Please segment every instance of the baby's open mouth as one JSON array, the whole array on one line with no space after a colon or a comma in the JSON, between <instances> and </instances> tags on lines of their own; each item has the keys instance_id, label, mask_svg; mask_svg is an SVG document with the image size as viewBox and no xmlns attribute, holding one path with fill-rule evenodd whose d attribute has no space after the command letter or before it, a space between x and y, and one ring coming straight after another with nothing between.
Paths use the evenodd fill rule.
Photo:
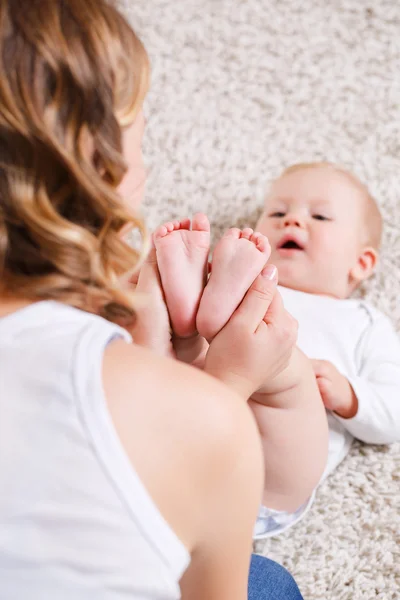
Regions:
<instances>
[{"instance_id":1,"label":"baby's open mouth","mask_svg":"<svg viewBox=\"0 0 400 600\"><path fill-rule=\"evenodd\" d=\"M293 241L288 241L281 245L279 249L292 249L303 250L303 249L297 242Z\"/></svg>"},{"instance_id":2,"label":"baby's open mouth","mask_svg":"<svg viewBox=\"0 0 400 600\"><path fill-rule=\"evenodd\" d=\"M280 250L295 250L302 251L305 249L304 248L300 243L293 239L289 238L284 238L278 245L277 249Z\"/></svg>"}]
</instances>

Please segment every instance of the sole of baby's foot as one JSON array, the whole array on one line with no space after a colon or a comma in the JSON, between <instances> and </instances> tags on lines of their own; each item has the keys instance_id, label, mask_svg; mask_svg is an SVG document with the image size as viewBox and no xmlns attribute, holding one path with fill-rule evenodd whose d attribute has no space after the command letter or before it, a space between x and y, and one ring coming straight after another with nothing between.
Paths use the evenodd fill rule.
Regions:
<instances>
[{"instance_id":1,"label":"sole of baby's foot","mask_svg":"<svg viewBox=\"0 0 400 600\"><path fill-rule=\"evenodd\" d=\"M269 242L265 236L248 228L241 230L234 228L227 231L215 248L213 255L211 275L203 294L197 316L197 329L202 336L211 341L215 336L226 324L243 299L248 290L267 262L271 252Z\"/></svg>"},{"instance_id":2,"label":"sole of baby's foot","mask_svg":"<svg viewBox=\"0 0 400 600\"><path fill-rule=\"evenodd\" d=\"M192 222L188 219L181 221L168 222L157 229L153 236L157 254L157 261L173 331L176 336L186 338L197 334L196 317L200 301L206 281L210 246L210 225L207 217L200 213L194 216Z\"/></svg>"}]
</instances>

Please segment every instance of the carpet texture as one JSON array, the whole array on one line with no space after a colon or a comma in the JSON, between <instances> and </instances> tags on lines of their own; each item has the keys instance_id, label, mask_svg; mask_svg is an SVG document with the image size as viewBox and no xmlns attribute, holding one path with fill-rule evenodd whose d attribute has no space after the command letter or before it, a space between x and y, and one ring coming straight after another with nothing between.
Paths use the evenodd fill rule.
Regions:
<instances>
[{"instance_id":1,"label":"carpet texture","mask_svg":"<svg viewBox=\"0 0 400 600\"><path fill-rule=\"evenodd\" d=\"M280 0L121 0L126 12L148 48L153 66L152 88L146 104L147 127L145 153L150 172L146 208L150 228L169 218L189 215L198 209L207 212L213 224L215 241L229 225L255 224L267 183L292 162L327 159L351 168L368 185L382 207L386 227L380 270L364 291L369 300L390 316L400 331L400 194L400 4L391 0ZM255 545L257 552L282 562L293 572L306 600L400 599L400 446L375 447L356 444L343 464L320 489L314 507L303 522L280 538Z\"/></svg>"}]
</instances>

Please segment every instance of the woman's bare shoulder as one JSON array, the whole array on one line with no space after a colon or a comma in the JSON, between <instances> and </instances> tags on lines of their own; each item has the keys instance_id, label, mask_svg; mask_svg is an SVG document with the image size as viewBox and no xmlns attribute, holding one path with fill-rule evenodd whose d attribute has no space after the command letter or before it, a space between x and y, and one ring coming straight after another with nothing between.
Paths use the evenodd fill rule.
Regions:
<instances>
[{"instance_id":1,"label":"woman's bare shoulder","mask_svg":"<svg viewBox=\"0 0 400 600\"><path fill-rule=\"evenodd\" d=\"M174 360L158 356L140 347L117 340L109 346L104 357L103 378L108 407L118 434L132 464L166 519L188 548L192 548L200 534L196 529L202 527L201 519L194 519L193 514L200 510L202 514L207 515L207 502L211 501L210 490L218 490L220 477L230 469L237 459L240 442L247 444L256 437L255 425L246 403L220 382L198 370Z\"/></svg>"}]
</instances>

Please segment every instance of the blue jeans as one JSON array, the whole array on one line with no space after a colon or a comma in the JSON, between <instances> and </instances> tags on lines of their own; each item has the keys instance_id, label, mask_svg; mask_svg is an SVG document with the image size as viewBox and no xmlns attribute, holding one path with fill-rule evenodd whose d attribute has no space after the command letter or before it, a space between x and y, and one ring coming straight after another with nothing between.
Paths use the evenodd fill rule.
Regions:
<instances>
[{"instance_id":1,"label":"blue jeans","mask_svg":"<svg viewBox=\"0 0 400 600\"><path fill-rule=\"evenodd\" d=\"M252 557L249 577L248 592L248 600L304 600L292 576L286 569L277 563L258 555L253 555Z\"/></svg>"}]
</instances>

